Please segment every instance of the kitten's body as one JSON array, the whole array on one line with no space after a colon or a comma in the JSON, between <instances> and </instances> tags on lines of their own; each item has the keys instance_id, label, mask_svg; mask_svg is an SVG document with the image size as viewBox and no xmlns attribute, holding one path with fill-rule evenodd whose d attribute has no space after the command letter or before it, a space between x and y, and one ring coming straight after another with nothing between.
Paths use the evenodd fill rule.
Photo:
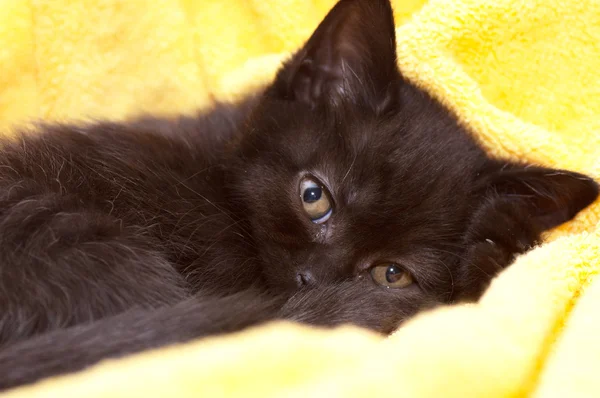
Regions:
<instances>
[{"instance_id":1,"label":"kitten's body","mask_svg":"<svg viewBox=\"0 0 600 398\"><path fill-rule=\"evenodd\" d=\"M174 123L150 119L128 125L101 123L88 126L57 126L44 128L42 134L23 135L15 142L4 142L0 157L0 387L8 387L53 374L79 369L102 359L211 334L229 332L264 321L281 318L323 325L350 322L387 333L418 310L459 298L476 298L495 274L539 240L540 233L571 218L598 196L595 182L579 174L511 164L490 159L442 106L402 78L395 67L394 28L388 1L341 0L306 45L281 71L266 91L234 106L220 106L208 114ZM331 201L331 219L316 223L307 217L298 188L306 177L319 181ZM396 264L415 280L402 288L380 287L371 270L381 264Z\"/></svg>"}]
</instances>

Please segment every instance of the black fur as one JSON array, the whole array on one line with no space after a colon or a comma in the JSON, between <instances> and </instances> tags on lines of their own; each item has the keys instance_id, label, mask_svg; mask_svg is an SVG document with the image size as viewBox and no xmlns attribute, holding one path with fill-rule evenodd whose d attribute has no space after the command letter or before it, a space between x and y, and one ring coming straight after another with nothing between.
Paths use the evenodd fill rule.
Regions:
<instances>
[{"instance_id":1,"label":"black fur","mask_svg":"<svg viewBox=\"0 0 600 398\"><path fill-rule=\"evenodd\" d=\"M129 124L99 123L91 125L46 126L2 143L0 154L0 383L1 389L88 366L99 360L213 334L229 332L273 319L285 319L325 326L352 323L386 333L417 312L440 303L478 298L491 279L517 256L538 243L542 232L567 221L597 198L598 188L593 180L577 173L514 164L489 158L447 110L421 90L404 80L396 67L394 27L391 8L387 0L340 0L302 49L286 63L270 86L239 104L221 105L204 115L173 121L146 119ZM299 194L300 179L308 174L319 179L331 194L334 215L324 224L315 224L304 213ZM400 289L385 288L375 283L368 272L374 265L394 262L411 274L415 283Z\"/></svg>"}]
</instances>

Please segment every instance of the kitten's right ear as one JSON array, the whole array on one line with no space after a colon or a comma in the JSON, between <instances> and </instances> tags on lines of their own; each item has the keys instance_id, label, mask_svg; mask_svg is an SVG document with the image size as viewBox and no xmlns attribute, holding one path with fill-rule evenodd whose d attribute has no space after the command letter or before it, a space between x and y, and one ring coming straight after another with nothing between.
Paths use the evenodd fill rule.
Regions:
<instances>
[{"instance_id":1,"label":"kitten's right ear","mask_svg":"<svg viewBox=\"0 0 600 398\"><path fill-rule=\"evenodd\" d=\"M385 110L394 103L401 78L396 63L396 52L395 29L392 10L389 0L340 0L327 15L307 42L279 72L268 93L282 99L304 103L309 105L349 103L361 106L366 106L378 113Z\"/></svg>"}]
</instances>

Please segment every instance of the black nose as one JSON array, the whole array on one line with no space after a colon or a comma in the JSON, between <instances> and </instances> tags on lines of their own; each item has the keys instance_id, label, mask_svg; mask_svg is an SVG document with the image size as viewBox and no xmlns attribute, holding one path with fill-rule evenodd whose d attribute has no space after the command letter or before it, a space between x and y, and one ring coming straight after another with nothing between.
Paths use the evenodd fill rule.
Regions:
<instances>
[{"instance_id":1,"label":"black nose","mask_svg":"<svg viewBox=\"0 0 600 398\"><path fill-rule=\"evenodd\" d=\"M313 275L310 271L305 271L297 273L296 278L297 285L299 288L314 285L316 281Z\"/></svg>"}]
</instances>

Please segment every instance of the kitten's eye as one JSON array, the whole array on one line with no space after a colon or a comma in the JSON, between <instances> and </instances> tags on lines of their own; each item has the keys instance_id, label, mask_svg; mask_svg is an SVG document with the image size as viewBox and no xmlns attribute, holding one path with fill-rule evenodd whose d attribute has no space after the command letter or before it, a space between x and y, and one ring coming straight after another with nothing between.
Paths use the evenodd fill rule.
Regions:
<instances>
[{"instance_id":1,"label":"kitten's eye","mask_svg":"<svg viewBox=\"0 0 600 398\"><path fill-rule=\"evenodd\" d=\"M304 210L306 213L314 223L324 223L329 219L332 213L332 208L329 194L325 188L317 181L311 178L304 178L300 184L300 194Z\"/></svg>"},{"instance_id":2,"label":"kitten's eye","mask_svg":"<svg viewBox=\"0 0 600 398\"><path fill-rule=\"evenodd\" d=\"M370 271L372 279L377 283L388 288L403 288L413 284L413 278L411 274L398 265L393 263L387 263L385 264L381 264L374 267Z\"/></svg>"}]
</instances>

